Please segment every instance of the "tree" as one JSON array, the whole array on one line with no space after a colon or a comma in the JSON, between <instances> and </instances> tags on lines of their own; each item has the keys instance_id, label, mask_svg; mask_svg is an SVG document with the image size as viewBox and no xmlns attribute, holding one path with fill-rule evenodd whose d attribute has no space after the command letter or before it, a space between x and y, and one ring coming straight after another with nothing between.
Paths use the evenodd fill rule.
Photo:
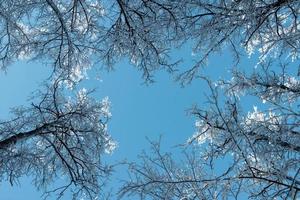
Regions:
<instances>
[{"instance_id":1,"label":"tree","mask_svg":"<svg viewBox=\"0 0 300 200\"><path fill-rule=\"evenodd\" d=\"M54 72L58 72L75 81L83 78L86 69L96 62L101 62L110 68L119 58L125 56L130 58L131 62L141 69L146 80L150 80L154 70L162 68L172 71L177 63L169 63L168 58L171 52L170 47L177 47L188 41L193 41L195 53L200 52L200 57L194 66L180 76L183 82L189 82L197 75L199 67L203 66L208 58L213 52L223 50L227 45L233 48L238 63L242 45L250 54L257 49L261 52L261 60L282 54L298 59L299 49L299 11L300 3L296 0L239 0L235 1L227 0L202 1L192 0L185 1L171 0L158 1L154 0L118 0L107 2L96 0L83 1L79 0L66 1L62 0L48 0L44 1L30 0L26 1L18 0L16 1L3 1L0 10L1 27L0 34L0 56L3 68L6 68L8 63L21 58L26 58L46 60L54 65Z\"/></svg>"},{"instance_id":2,"label":"tree","mask_svg":"<svg viewBox=\"0 0 300 200\"><path fill-rule=\"evenodd\" d=\"M176 157L172 157L169 153L163 154L160 149L159 144L153 143L154 154L142 155L141 164L134 163L130 165L132 178L125 183L120 193L122 195L140 195L141 199L148 197L152 199L239 199L242 195L255 199L298 199L300 195L300 172L299 159L300 151L299 108L300 82L297 78L287 75L288 67L282 64L281 71L272 71L270 65L264 65L255 70L251 75L234 70L230 81L219 81L214 83L210 80L205 78L211 90L211 94L208 98L206 109L194 108L190 111L197 117L196 125L197 131L188 141L188 146L193 144L190 150L185 152L186 158L183 162L178 163ZM263 111L254 105L253 111L247 113L243 112L243 95L248 98L252 96L263 101L265 105L259 105L265 109Z\"/></svg>"},{"instance_id":3,"label":"tree","mask_svg":"<svg viewBox=\"0 0 300 200\"><path fill-rule=\"evenodd\" d=\"M152 144L154 150L152 155L143 154L140 163L130 163L131 179L127 180L120 191L120 195L139 195L142 199L146 198L155 199L201 199L238 198L246 194L249 198L264 199L299 199L300 180L299 175L299 143L300 139L299 130L299 81L295 70L296 66L291 64L282 64L278 61L272 64L272 59L284 57L297 62L299 50L299 1L274 1L184 1L180 7L182 15L174 11L176 3L169 7L171 12L180 19L184 19L186 25L183 40L192 39L195 45L194 50L202 52L199 59L192 68L180 75L181 80L185 83L192 81L195 77L203 79L208 83L211 93L208 98L206 109L193 108L191 112L198 119L196 123L197 131L195 135L189 139L187 147L192 149L186 153L186 160L178 163L176 158L169 153L163 154L160 150L160 146L156 143ZM208 78L198 76L198 71L213 52L223 50L227 45L232 47L237 63L242 55L240 45L244 46L249 55L257 51L260 53L259 62L260 68L254 67L253 73L249 75L249 70L242 71L237 68L233 68L231 81L222 80L214 82ZM262 110L254 105L253 111L245 112L243 108L245 106L244 97L255 97ZM220 167L222 159L228 160L229 164L224 164Z\"/></svg>"},{"instance_id":4,"label":"tree","mask_svg":"<svg viewBox=\"0 0 300 200\"><path fill-rule=\"evenodd\" d=\"M0 58L2 62L2 68L6 68L9 63L19 59L38 59L50 62L54 68L54 77L64 74L64 77L76 82L84 77L86 71L91 65L93 61L98 62L100 61L110 67L120 56L129 56L133 62L139 62L138 66L143 69L145 78L150 78L150 72L162 65L170 67L165 60L165 48L162 41L158 40L153 41L153 35L149 36L141 23L139 29L139 33L135 34L126 17L127 7L123 1L102 2L97 0L85 1L80 0L64 1L49 0L45 1L38 1L34 0L26 1L20 0L18 1L6 1L2 3L0 10L1 27L0 34ZM159 32L154 34L158 36Z\"/></svg>"},{"instance_id":5,"label":"tree","mask_svg":"<svg viewBox=\"0 0 300 200\"><path fill-rule=\"evenodd\" d=\"M101 158L103 153L110 153L115 147L114 143L107 132L107 120L110 116L109 109L109 103L107 99L98 102L88 97L89 93L83 89L78 92L75 96L64 97L63 92L63 85L60 81L56 81L53 85L44 88L46 92L37 92L35 97L40 99L39 103L34 103L29 107L14 108L12 112L15 116L10 120L0 122L0 176L2 180L7 179L12 184L16 182L20 177L25 175L33 177L34 183L38 188L46 191L45 198L52 193L56 193L59 199L68 189L72 189L74 200L83 196L92 199L98 196L101 188L101 183L110 172L110 168L101 163ZM47 186L56 181L61 177L66 177L68 181L64 181L62 186L53 188Z\"/></svg>"},{"instance_id":6,"label":"tree","mask_svg":"<svg viewBox=\"0 0 300 200\"><path fill-rule=\"evenodd\" d=\"M45 186L58 174L45 171L48 167L58 173L66 171L69 177L70 184L56 190L60 195L71 185L79 186L75 195L84 192L92 197L99 190L98 176L104 172L98 159L105 149L113 146L99 117L103 114L107 116L105 106L91 101L81 92L76 102L69 104L63 93L61 81L53 81L61 78L73 87L84 77L87 69L97 62L102 62L109 70L120 57L126 57L142 71L145 79L152 81L153 71L164 68L173 73L177 62L168 62L172 47L179 47L190 40L194 43L193 49L198 57L195 65L179 74L179 79L184 83L189 83L200 74L199 70L212 53L232 47L237 65L244 49L250 55L258 50L260 57L259 63L264 65L274 58L286 58L297 61L299 54L299 14L300 2L296 0L219 0L207 1L189 0L185 1L171 0L120 0L105 2L98 0L47 0L43 1L31 0L17 0L15 1L3 1L0 7L0 58L3 70L12 62L21 59L41 60L53 66L52 82L46 94L38 93L42 101L29 108L15 110L16 119L1 123L0 129L4 154L1 158L9 160L1 163L4 174L12 180L26 173L41 175L35 179L38 186ZM197 141L205 144L207 155L202 155L201 164L213 165L215 159L228 155L233 162L227 172L217 177L214 171L198 170L198 165L192 165L188 171L180 174L184 182L159 182L158 178L170 179L169 171L177 167L172 165L163 166L163 173L159 177L146 166L140 170L133 170L138 179L130 181L123 191L138 192L143 195L151 194L156 198L177 196L188 198L185 194L192 181L184 176L193 177L198 190L200 182L208 194L195 194L195 198L213 197L211 183L220 183L216 190L224 196L230 196L228 187L233 196L243 191L258 197L272 196L297 198L299 187L298 169L299 153L298 115L297 110L298 81L284 69L280 76L265 66L250 77L238 71L234 71L232 81L219 81L216 85L207 79L212 94L209 100L210 107L207 111L196 108L192 111L199 119L197 125L199 132L191 139L190 143ZM268 114L255 109L253 113L243 114L236 91L246 91L267 101L272 112ZM171 163L171 158L159 155L158 164ZM143 187L138 184L150 179L157 180L154 185L150 182ZM44 152L51 161L45 163L38 157L44 157ZM226 97L224 105L222 89L231 95ZM260 152L268 153L271 157L265 158ZM44 144L29 149L40 141ZM250 187L257 183L264 188ZM197 175L188 174L196 170ZM98 156L93 156L94 150ZM133 169L139 169L135 164ZM278 162L279 157L283 162Z\"/></svg>"}]
</instances>

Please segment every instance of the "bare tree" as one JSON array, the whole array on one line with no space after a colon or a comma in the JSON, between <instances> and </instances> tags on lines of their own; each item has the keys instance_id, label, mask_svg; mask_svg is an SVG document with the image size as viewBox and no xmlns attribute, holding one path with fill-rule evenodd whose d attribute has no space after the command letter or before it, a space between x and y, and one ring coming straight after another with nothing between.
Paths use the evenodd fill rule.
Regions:
<instances>
[{"instance_id":1,"label":"bare tree","mask_svg":"<svg viewBox=\"0 0 300 200\"><path fill-rule=\"evenodd\" d=\"M99 195L103 179L110 173L110 167L104 165L101 161L102 154L111 152L115 146L107 132L107 120L110 116L109 110L109 103L106 98L102 101L98 102L88 97L89 92L81 89L75 96L63 97L62 84L58 80L53 85L46 88L46 92L37 92L36 97L40 99L39 103L34 103L29 107L14 108L12 112L14 116L12 120L0 122L0 175L2 180L7 179L12 184L24 175L32 177L35 185L40 189L45 191L45 198L52 193L56 193L58 198L62 197L65 191L72 189L74 199L85 196L87 198L92 199ZM53 188L50 187L52 182L63 184L62 186ZM63 181L54 182L61 179L63 177Z\"/></svg>"},{"instance_id":2,"label":"bare tree","mask_svg":"<svg viewBox=\"0 0 300 200\"><path fill-rule=\"evenodd\" d=\"M27 1L20 0L16 1L8 1L2 2L0 9L1 28L0 33L0 58L2 62L2 68L6 68L9 63L19 59L39 59L50 62L54 67L54 75L61 74L72 81L78 81L85 75L85 71L90 67L92 63L100 61L110 67L121 56L127 56L143 70L145 78L150 78L150 72L162 66L166 66L170 69L171 65L166 62L166 57L165 52L167 48L164 44L163 40L156 38L155 41L152 32L150 37L148 32L140 22L131 26L132 20L128 21L127 14L131 8L127 7L127 3L122 1L116 1L106 2L95 0L88 1L78 0L66 1L62 0L51 0L41 1L33 0ZM155 33L156 37L162 33ZM140 30L135 31L136 27Z\"/></svg>"},{"instance_id":3,"label":"bare tree","mask_svg":"<svg viewBox=\"0 0 300 200\"><path fill-rule=\"evenodd\" d=\"M85 71L96 62L102 62L110 68L121 57L126 57L141 70L146 80L151 80L152 72L163 67L172 72L176 63L168 62L172 47L178 47L191 40L194 45L193 50L200 55L194 66L180 75L180 80L187 84L197 76L199 69L212 54L227 47L232 47L237 63L243 47L249 55L259 50L261 63L284 55L294 60L299 58L299 22L300 2L296 0L214 0L210 1L188 0L117 0L113 1L87 0L44 0L16 0L0 2L0 58L3 70L12 62L19 59L38 59L53 64L53 78L62 77L73 84L85 77ZM200 157L191 160L189 169L181 171L182 167L176 167L171 157L160 154L158 146L154 148L158 158L145 157L145 166L139 167L136 163L132 168L136 177L123 188L122 195L129 192L138 193L143 197L149 195L155 199L172 198L198 199L237 196L244 192L253 197L262 198L283 197L296 199L299 195L299 153L298 108L299 81L282 68L283 72L279 75L264 66L261 71L257 71L250 77L237 71L233 73L232 81L222 81L215 83L207 80L211 90L208 110L194 109L193 113L199 118L197 122L198 131L189 142L204 143L204 150ZM44 187L56 177L63 173L67 173L70 183L54 190L59 196L72 185L77 186L76 196L84 193L91 198L98 193L99 186L98 177L107 172L100 162L100 154L113 147L101 116L107 117L106 102L98 103L88 99L82 90L78 95L76 102L63 97L61 84L56 82L48 88L46 94L40 93L41 102L29 107L14 110L15 119L0 123L1 143L1 175L8 177L12 182L22 175L34 174L37 186ZM270 108L262 112L256 107L252 113L243 113L237 91L241 91L262 98ZM214 172L215 161L223 157L228 157L233 162L223 173ZM150 169L154 165L163 171ZM224 97L223 90L230 96Z\"/></svg>"},{"instance_id":4,"label":"bare tree","mask_svg":"<svg viewBox=\"0 0 300 200\"><path fill-rule=\"evenodd\" d=\"M221 50L229 46L234 50L237 60L241 53L241 44L250 55L257 50L261 53L261 60L272 57L271 54L276 57L282 53L295 59L298 58L299 48L299 11L300 3L296 0L239 0L235 1L227 0L202 1L196 0L179 1L169 0L158 1L154 0L118 0L106 2L99 0L74 0L70 1L60 0L47 0L43 1L31 0L26 1L18 0L16 1L3 1L0 8L0 57L4 68L12 61L22 58L32 58L50 61L54 66L54 70L64 74L74 80L81 79L87 69L94 63L99 61L111 67L121 57L126 56L142 71L145 78L150 80L153 71L162 67L172 72L176 63L169 63L170 47L178 46L189 41L193 41L193 50L199 53L199 58L193 67L181 75L182 80L186 82L191 81L199 69L213 52Z\"/></svg>"},{"instance_id":5,"label":"bare tree","mask_svg":"<svg viewBox=\"0 0 300 200\"><path fill-rule=\"evenodd\" d=\"M259 69L255 69L252 75L238 71L233 71L233 78L229 81L224 81L213 82L205 78L211 90L205 109L193 108L191 112L197 117L196 125L197 131L188 141L188 147L193 149L185 153L186 159L178 164L179 157L175 158L168 154L161 153L158 143L153 145L154 154L142 155L141 164L131 164L131 179L125 183L120 193L122 195L140 195L142 199L149 197L153 199L226 199L233 198L238 199L244 195L254 199L298 199L300 195L300 137L299 122L300 118L299 109L300 81L296 78L287 74L288 70L284 64L280 70L274 71L270 69L270 65L264 65ZM258 106L254 106L253 110L245 113L243 108L246 104L242 99L246 97L258 102ZM259 103L260 99L264 104Z\"/></svg>"}]
</instances>

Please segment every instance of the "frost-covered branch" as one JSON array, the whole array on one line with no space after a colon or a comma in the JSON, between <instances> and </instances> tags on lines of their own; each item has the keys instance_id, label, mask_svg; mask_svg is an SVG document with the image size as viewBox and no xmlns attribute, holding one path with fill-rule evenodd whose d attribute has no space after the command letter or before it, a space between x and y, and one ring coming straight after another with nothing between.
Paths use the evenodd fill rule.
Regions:
<instances>
[{"instance_id":1,"label":"frost-covered branch","mask_svg":"<svg viewBox=\"0 0 300 200\"><path fill-rule=\"evenodd\" d=\"M62 0L49 0L45 1L27 0L17 0L15 1L3 1L0 7L0 59L2 63L2 68L6 68L10 63L20 59L39 59L46 60L52 64L55 74L63 74L64 77L76 82L85 76L85 71L94 64L100 62L106 65L109 69L122 57L126 57L141 70L146 80L151 80L154 71L162 68L172 72L177 62L170 63L171 47L178 47L192 40L194 53L197 57L194 65L180 76L183 82L190 82L198 73L199 68L205 64L210 55L227 47L232 47L237 64L243 48L250 54L258 52L262 61L282 55L289 56L294 60L298 58L299 48L299 0L269 0L265 1L255 0L247 0L233 1L229 0L203 1L187 0L189 1L169 0L158 1L154 0L134 0L130 1L118 0L107 2L99 0L74 0L70 1Z\"/></svg>"},{"instance_id":2,"label":"frost-covered branch","mask_svg":"<svg viewBox=\"0 0 300 200\"><path fill-rule=\"evenodd\" d=\"M231 198L240 199L242 194L255 199L298 199L300 194L300 168L299 164L300 148L299 81L297 76L291 76L291 72L287 73L286 67L282 65L282 70L273 71L265 66L255 69L251 75L235 70L232 79L213 82L207 78L203 78L208 84L211 92L203 109L196 107L190 111L196 118L196 132L187 142L187 150L182 156L172 157L170 153L162 154L158 144L153 145L154 152L142 155L140 163L130 164L131 178L125 182L121 190L121 195L139 195L143 198L158 199L210 199ZM245 113L246 105L252 102L259 102L250 110ZM185 160L179 162L179 157Z\"/></svg>"},{"instance_id":3,"label":"frost-covered branch","mask_svg":"<svg viewBox=\"0 0 300 200\"><path fill-rule=\"evenodd\" d=\"M109 107L109 103L106 98L102 101L98 102L90 98L86 90L81 90L76 94L67 98L63 96L62 85L58 80L52 86L46 87L46 93L42 92L37 92L36 97L40 99L39 103L34 103L29 107L14 108L13 112L14 116L12 120L0 122L0 173L2 178L9 180L12 185L21 177L29 174L33 179L34 184L40 189L46 191L45 197L53 193L57 193L57 198L61 197L67 189L72 189L73 194L75 199L84 197L91 199L99 195L101 189L102 182L110 172L110 168L103 165L101 160L102 154L111 152L115 147L114 143L107 132L107 120L110 116ZM68 181L62 181L63 186L54 188L50 187L51 183L56 181L61 178L65 178Z\"/></svg>"}]
</instances>

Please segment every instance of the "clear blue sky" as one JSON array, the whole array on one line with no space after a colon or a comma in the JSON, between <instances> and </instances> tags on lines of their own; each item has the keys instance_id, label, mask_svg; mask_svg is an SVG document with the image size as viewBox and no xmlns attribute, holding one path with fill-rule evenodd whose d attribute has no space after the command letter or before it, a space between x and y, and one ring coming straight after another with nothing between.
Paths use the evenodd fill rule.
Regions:
<instances>
[{"instance_id":1,"label":"clear blue sky","mask_svg":"<svg viewBox=\"0 0 300 200\"><path fill-rule=\"evenodd\" d=\"M114 72L101 72L101 81L96 80L94 71L90 71L90 79L83 82L81 85L87 88L97 88L94 97L98 99L108 96L112 104L112 118L109 124L109 131L118 144L118 147L113 154L105 157L105 161L109 163L114 163L121 160L135 161L136 157L143 149L147 150L149 147L146 137L155 140L161 135L163 136L162 141L164 148L170 150L176 145L185 142L194 132L194 119L187 114L186 110L190 108L193 104L201 105L205 100L203 94L207 88L204 83L200 81L195 81L183 89L169 74L162 72L157 72L155 76L155 83L147 86L143 82L141 75L142 74L125 61L118 63ZM9 108L19 105L27 105L31 102L26 102L31 92L38 88L39 83L45 79L49 74L49 68L46 67L39 63L27 63L21 62L13 65L8 68L7 75L1 72L0 77L0 88L1 92L0 105L0 118L4 119L9 117ZM21 200L25 199L36 200L40 199L41 193L32 186L29 178L25 177L20 181L20 185L12 187L3 180L0 186L0 200ZM215 77L224 76L229 76L227 70L231 63L229 54L226 53L222 56L216 56L212 57L206 69L207 73ZM182 66L192 65L191 48L185 48L174 53L174 57L185 56L185 62ZM117 178L126 178L127 173L125 168L117 168L118 170L109 186L115 188L119 187ZM64 199L70 199L67 195Z\"/></svg>"}]
</instances>

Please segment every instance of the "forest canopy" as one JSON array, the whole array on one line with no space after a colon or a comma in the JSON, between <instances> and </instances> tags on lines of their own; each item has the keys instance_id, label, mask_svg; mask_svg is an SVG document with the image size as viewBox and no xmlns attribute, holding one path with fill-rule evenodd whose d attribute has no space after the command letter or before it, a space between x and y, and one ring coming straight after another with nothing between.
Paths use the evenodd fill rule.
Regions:
<instances>
[{"instance_id":1,"label":"forest canopy","mask_svg":"<svg viewBox=\"0 0 300 200\"><path fill-rule=\"evenodd\" d=\"M103 181L111 172L111 168L102 164L102 155L111 152L117 146L107 131L107 124L111 114L109 109L110 103L107 98L99 101L90 97L90 91L79 87L79 83L86 78L89 69L101 66L110 71L123 58L127 58L142 74L143 80L150 84L155 78L155 72L162 70L170 72L170 78L175 78L178 84L185 86L198 79L208 86L206 102L201 105L192 107L189 112L196 118L195 126L196 132L184 142L184 153L186 165L182 165L171 152L165 153L161 151L159 142L151 142L152 151L141 155L141 160L127 163L130 174L118 193L119 198L135 195L141 199L237 199L244 197L256 199L300 199L300 153L299 105L300 83L299 77L300 23L300 0L161 0L116 0L112 1L92 0L16 0L0 2L0 66L3 71L7 71L12 63L22 60L38 62L50 66L53 73L36 94L31 105L13 109L13 118L0 121L0 178L12 182L25 175L33 175L35 185L47 193L56 193L59 199L71 187L74 199L86 198L95 200L103 191ZM224 54L229 49L232 54L231 78L215 80L204 73L204 68L209 67L207 62L216 53ZM172 50L181 48L188 43L195 59L191 66L186 66L179 60L172 59ZM63 174L67 179L66 184L51 191L47 190L47 185ZM243 102L244 98L255 98L264 109L253 106L253 110L248 110ZM256 63L248 70L240 65L242 59L253 59L258 58ZM228 159L228 165L218 166L221 159Z\"/></svg>"}]
</instances>

